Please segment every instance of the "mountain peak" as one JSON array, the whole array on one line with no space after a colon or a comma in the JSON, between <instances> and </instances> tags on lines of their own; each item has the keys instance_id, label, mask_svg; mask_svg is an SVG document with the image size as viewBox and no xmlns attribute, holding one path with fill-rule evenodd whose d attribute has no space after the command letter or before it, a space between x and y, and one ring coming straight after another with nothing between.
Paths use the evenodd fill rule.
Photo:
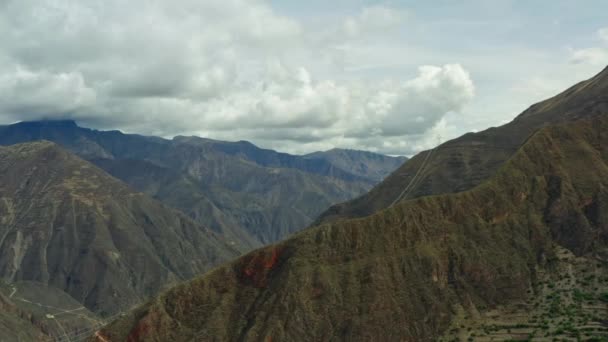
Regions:
<instances>
[{"instance_id":1,"label":"mountain peak","mask_svg":"<svg viewBox=\"0 0 608 342\"><path fill-rule=\"evenodd\" d=\"M58 120L50 119L44 119L46 120L26 121L22 121L13 125L15 126L26 127L30 128L37 127L44 127L49 128L47 127L62 128L74 128L78 127L77 123L73 120L69 119L62 119Z\"/></svg>"},{"instance_id":2,"label":"mountain peak","mask_svg":"<svg viewBox=\"0 0 608 342\"><path fill-rule=\"evenodd\" d=\"M36 141L26 142L13 145L13 149L24 151L30 151L34 152L48 149L52 149L63 150L56 143L46 140L38 140Z\"/></svg>"}]
</instances>

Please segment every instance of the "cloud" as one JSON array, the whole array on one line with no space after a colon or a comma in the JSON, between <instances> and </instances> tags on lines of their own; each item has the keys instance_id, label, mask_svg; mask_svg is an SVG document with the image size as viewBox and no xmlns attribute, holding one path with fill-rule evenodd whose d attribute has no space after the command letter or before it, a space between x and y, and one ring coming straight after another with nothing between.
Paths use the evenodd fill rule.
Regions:
<instances>
[{"instance_id":1,"label":"cloud","mask_svg":"<svg viewBox=\"0 0 608 342\"><path fill-rule=\"evenodd\" d=\"M602 40L606 42L608 42L608 27L604 28L602 28L597 31L597 36Z\"/></svg>"},{"instance_id":2,"label":"cloud","mask_svg":"<svg viewBox=\"0 0 608 342\"><path fill-rule=\"evenodd\" d=\"M571 49L570 63L575 64L584 64L596 66L600 66L608 64L608 47L601 44L598 46L593 47L578 49ZM596 31L595 36L603 43L608 43L608 28L602 28Z\"/></svg>"},{"instance_id":3,"label":"cloud","mask_svg":"<svg viewBox=\"0 0 608 342\"><path fill-rule=\"evenodd\" d=\"M433 127L446 113L460 111L474 96L474 86L467 71L458 64L453 64L441 67L433 66L426 66L420 67L418 77L407 82L391 92L383 92L379 101L381 117L380 124L381 131L384 136L400 136L410 134L421 134Z\"/></svg>"},{"instance_id":4,"label":"cloud","mask_svg":"<svg viewBox=\"0 0 608 342\"><path fill-rule=\"evenodd\" d=\"M0 112L14 113L12 118L21 120L60 117L68 117L81 110L87 110L95 104L96 98L96 92L86 85L82 75L76 72L58 73L54 74L46 71L36 72L16 66L13 70L4 70L0 76Z\"/></svg>"},{"instance_id":5,"label":"cloud","mask_svg":"<svg viewBox=\"0 0 608 342\"><path fill-rule=\"evenodd\" d=\"M234 133L237 129L245 135L256 139L306 143L330 139L364 140L373 137L381 138L404 139L408 136L419 136L431 131L447 113L460 111L474 96L474 83L461 65L425 66L420 68L418 76L410 80L373 83L338 82L329 80L316 81L305 68L290 69L280 64L274 64L271 71L264 73L268 77L218 100L202 102L191 107L197 109L189 115L193 118L197 117L207 130ZM187 108L174 108L173 111L186 112ZM382 145L376 147L382 149Z\"/></svg>"},{"instance_id":6,"label":"cloud","mask_svg":"<svg viewBox=\"0 0 608 342\"><path fill-rule=\"evenodd\" d=\"M185 0L177 2L135 0L127 3L119 0L92 2L69 0L7 0L0 5L0 44L3 50L0 67L0 121L7 122L48 118L71 118L96 128L116 128L138 133L168 136L191 134L231 140L246 139L281 150L308 152L320 148L343 147L362 148L396 154L409 152L424 145L448 113L458 112L474 98L474 85L467 71L459 63L420 67L417 75L392 75L382 78L356 80L340 77L340 58L329 62L320 57L334 54L335 48L363 38L384 37L388 31L399 27L407 15L405 11L383 6L365 7L357 14L339 21L329 30L305 26L301 22L277 12L262 0Z\"/></svg>"},{"instance_id":7,"label":"cloud","mask_svg":"<svg viewBox=\"0 0 608 342\"><path fill-rule=\"evenodd\" d=\"M604 65L608 63L608 49L600 47L591 47L593 48L588 48L576 50L572 51L572 55L570 61L574 64Z\"/></svg>"},{"instance_id":8,"label":"cloud","mask_svg":"<svg viewBox=\"0 0 608 342\"><path fill-rule=\"evenodd\" d=\"M385 31L395 27L402 23L407 15L406 11L380 5L364 7L358 15L345 19L343 23L342 29L345 35L349 37L359 37L367 33L374 33L380 31Z\"/></svg>"}]
</instances>

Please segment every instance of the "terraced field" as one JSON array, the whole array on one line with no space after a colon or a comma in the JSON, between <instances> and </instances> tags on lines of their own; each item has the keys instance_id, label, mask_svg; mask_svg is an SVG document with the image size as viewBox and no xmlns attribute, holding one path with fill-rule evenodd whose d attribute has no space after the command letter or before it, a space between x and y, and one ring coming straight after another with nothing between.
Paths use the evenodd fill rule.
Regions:
<instances>
[{"instance_id":1,"label":"terraced field","mask_svg":"<svg viewBox=\"0 0 608 342\"><path fill-rule=\"evenodd\" d=\"M539 273L540 280L535 288L529 290L530 300L507 307L496 308L481 315L460 315L454 322L449 332L441 341L595 341L608 341L608 260L598 256L576 257L566 249L557 247L559 261L553 272Z\"/></svg>"}]
</instances>

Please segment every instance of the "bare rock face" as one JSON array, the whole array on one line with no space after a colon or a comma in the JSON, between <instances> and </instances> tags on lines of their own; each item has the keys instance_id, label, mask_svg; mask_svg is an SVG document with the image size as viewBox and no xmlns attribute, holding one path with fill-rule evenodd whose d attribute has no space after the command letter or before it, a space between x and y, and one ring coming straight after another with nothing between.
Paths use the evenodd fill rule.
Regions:
<instances>
[{"instance_id":1,"label":"bare rock face","mask_svg":"<svg viewBox=\"0 0 608 342\"><path fill-rule=\"evenodd\" d=\"M169 284L188 279L238 255L220 236L179 213L140 193L135 192L93 165L69 153L53 143L43 141L0 148L0 277L12 282L27 280L51 285L64 291L96 313L110 314L129 307L154 294Z\"/></svg>"}]
</instances>

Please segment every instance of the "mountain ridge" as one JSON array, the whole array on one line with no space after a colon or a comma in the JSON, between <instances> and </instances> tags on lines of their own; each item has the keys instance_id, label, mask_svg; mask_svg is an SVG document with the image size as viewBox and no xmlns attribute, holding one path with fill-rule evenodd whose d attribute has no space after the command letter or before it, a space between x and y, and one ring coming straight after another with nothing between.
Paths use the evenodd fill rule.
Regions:
<instances>
[{"instance_id":1,"label":"mountain ridge","mask_svg":"<svg viewBox=\"0 0 608 342\"><path fill-rule=\"evenodd\" d=\"M499 127L492 127L477 133L468 133L440 145L431 150L424 151L414 156L366 194L349 201L335 205L320 215L314 224L320 224L342 219L368 216L391 205L408 185L412 183L406 194L408 199L435 194L461 192L476 186L495 173L535 131L546 125L600 115L608 111L608 67L589 80L583 81L552 97L531 106L509 123Z\"/></svg>"},{"instance_id":2,"label":"mountain ridge","mask_svg":"<svg viewBox=\"0 0 608 342\"><path fill-rule=\"evenodd\" d=\"M104 337L114 341L183 340L204 336L214 340L330 340L335 338L353 340L395 340L418 341L436 339L444 333L455 314L455 305L469 312L482 311L515 300L524 300L538 287L537 268L548 269L557 261L554 243L567 247L577 255L593 253L608 261L608 217L602 214L608 207L608 134L608 118L604 116L540 129L500 169L495 175L474 188L460 193L429 196L405 201L367 217L340 221L310 228L279 244L255 251L192 281L174 288L101 331Z\"/></svg>"},{"instance_id":3,"label":"mountain ridge","mask_svg":"<svg viewBox=\"0 0 608 342\"><path fill-rule=\"evenodd\" d=\"M305 158L312 159L319 159L326 160L337 167L363 177L364 176L370 177L379 182L383 180L386 175L391 173L391 171L397 168L407 161L407 157L400 156L396 157L390 157L372 152L355 150L351 149L334 148L329 150L316 152L304 155ZM379 164L375 162L380 161Z\"/></svg>"},{"instance_id":4,"label":"mountain ridge","mask_svg":"<svg viewBox=\"0 0 608 342\"><path fill-rule=\"evenodd\" d=\"M11 282L29 280L51 285L66 292L93 312L104 314L111 314L135 304L156 293L171 282L187 279L237 255L237 251L214 232L194 222L178 211L169 208L141 193L136 192L95 166L73 155L52 142L41 141L0 147L0 277Z\"/></svg>"},{"instance_id":5,"label":"mountain ridge","mask_svg":"<svg viewBox=\"0 0 608 342\"><path fill-rule=\"evenodd\" d=\"M53 141L95 164L137 190L141 191L186 214L200 223L227 237L243 252L279 240L308 225L324 210L332 204L350 199L363 193L378 182L377 175L370 177L360 173L354 174L323 159L311 159L259 148L248 142L226 142L194 137L177 137L172 140L155 137L125 134L118 131L99 131L78 127L74 121L43 121L39 122L25 122L7 126L0 126L0 145L8 145L19 142L44 139ZM387 173L399 164L402 160L383 156L378 163L380 169Z\"/></svg>"}]
</instances>

